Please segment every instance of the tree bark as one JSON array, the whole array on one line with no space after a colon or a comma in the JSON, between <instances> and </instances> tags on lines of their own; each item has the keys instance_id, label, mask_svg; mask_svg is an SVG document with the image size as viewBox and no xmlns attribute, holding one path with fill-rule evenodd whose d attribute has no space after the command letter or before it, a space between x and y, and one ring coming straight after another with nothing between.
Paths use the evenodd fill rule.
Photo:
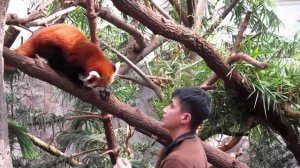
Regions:
<instances>
[{"instance_id":1,"label":"tree bark","mask_svg":"<svg viewBox=\"0 0 300 168\"><path fill-rule=\"evenodd\" d=\"M4 91L4 81L3 77L4 73L4 64L3 55L4 35L5 30L4 27L6 19L6 12L8 7L9 1L10 0L1 0L0 3L0 163L1 167L9 168L13 168L11 154L8 136L7 114L7 112Z\"/></svg>"},{"instance_id":2,"label":"tree bark","mask_svg":"<svg viewBox=\"0 0 300 168\"><path fill-rule=\"evenodd\" d=\"M12 65L18 68L30 76L47 82L67 92L68 92L82 100L94 105L102 111L107 112L125 121L131 126L136 127L136 130L144 134L153 138L157 139L157 141L166 146L171 142L171 138L167 131L161 127L161 122L158 121L148 116L142 111L127 104L121 102L114 97L112 95L107 102L101 99L99 93L94 91L87 88L78 88L65 78L59 75L46 64L46 63L26 57L18 55L14 52L4 47L4 57L7 63ZM218 167L228 168L237 167L247 167L247 165L237 160L232 158L224 152L218 149L211 146L205 142L201 142L204 148L210 163Z\"/></svg>"}]
</instances>

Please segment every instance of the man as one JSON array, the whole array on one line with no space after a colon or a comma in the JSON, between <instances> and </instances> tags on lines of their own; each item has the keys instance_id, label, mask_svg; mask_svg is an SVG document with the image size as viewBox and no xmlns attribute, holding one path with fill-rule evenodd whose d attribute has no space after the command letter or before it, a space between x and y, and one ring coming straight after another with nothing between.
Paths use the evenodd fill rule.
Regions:
<instances>
[{"instance_id":1,"label":"man","mask_svg":"<svg viewBox=\"0 0 300 168\"><path fill-rule=\"evenodd\" d=\"M211 103L209 98L206 94L202 89L186 87L175 90L172 95L172 99L170 105L163 109L163 119L162 126L169 131L173 141L163 152L163 158L161 163L158 163L158 167L163 168L207 168L207 160L206 155L203 148L201 144L201 140L196 136L196 130L201 123L207 118L211 110ZM131 165L126 162L120 158L118 158L117 163L114 167L119 168L126 168ZM125 162L127 166L122 167Z\"/></svg>"}]
</instances>

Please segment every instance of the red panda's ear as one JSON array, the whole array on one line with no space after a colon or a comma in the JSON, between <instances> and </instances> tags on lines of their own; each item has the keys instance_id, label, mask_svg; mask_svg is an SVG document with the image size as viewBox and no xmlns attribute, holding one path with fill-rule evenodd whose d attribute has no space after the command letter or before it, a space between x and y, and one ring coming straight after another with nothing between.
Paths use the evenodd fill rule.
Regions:
<instances>
[{"instance_id":1,"label":"red panda's ear","mask_svg":"<svg viewBox=\"0 0 300 168\"><path fill-rule=\"evenodd\" d=\"M120 62L117 62L114 66L115 73L117 74L120 66Z\"/></svg>"}]
</instances>

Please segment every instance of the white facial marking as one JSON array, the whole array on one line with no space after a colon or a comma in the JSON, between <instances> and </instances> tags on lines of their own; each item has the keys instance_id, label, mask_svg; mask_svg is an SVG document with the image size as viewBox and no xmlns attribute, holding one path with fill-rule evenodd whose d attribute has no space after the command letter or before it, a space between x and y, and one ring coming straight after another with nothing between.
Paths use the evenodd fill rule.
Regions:
<instances>
[{"instance_id":1,"label":"white facial marking","mask_svg":"<svg viewBox=\"0 0 300 168\"><path fill-rule=\"evenodd\" d=\"M88 74L90 75L86 77L86 78L81 75L80 74L79 79L83 81L84 82L86 82L94 77L99 78L100 78L100 74L99 76L98 72L94 71L92 71Z\"/></svg>"},{"instance_id":2,"label":"white facial marking","mask_svg":"<svg viewBox=\"0 0 300 168\"><path fill-rule=\"evenodd\" d=\"M117 62L115 65L116 70L115 73L116 75L118 71L120 66L120 62Z\"/></svg>"}]
</instances>

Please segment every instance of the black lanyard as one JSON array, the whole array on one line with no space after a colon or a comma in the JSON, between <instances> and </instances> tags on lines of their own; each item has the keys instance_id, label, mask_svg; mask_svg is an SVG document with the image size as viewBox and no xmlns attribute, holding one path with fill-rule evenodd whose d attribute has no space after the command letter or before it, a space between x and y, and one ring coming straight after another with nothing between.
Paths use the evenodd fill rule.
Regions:
<instances>
[{"instance_id":1,"label":"black lanyard","mask_svg":"<svg viewBox=\"0 0 300 168\"><path fill-rule=\"evenodd\" d=\"M192 132L188 132L181 135L170 144L168 146L166 150L165 155L166 156L177 146L182 142L187 139L195 138L196 137L195 132L191 131Z\"/></svg>"}]
</instances>

